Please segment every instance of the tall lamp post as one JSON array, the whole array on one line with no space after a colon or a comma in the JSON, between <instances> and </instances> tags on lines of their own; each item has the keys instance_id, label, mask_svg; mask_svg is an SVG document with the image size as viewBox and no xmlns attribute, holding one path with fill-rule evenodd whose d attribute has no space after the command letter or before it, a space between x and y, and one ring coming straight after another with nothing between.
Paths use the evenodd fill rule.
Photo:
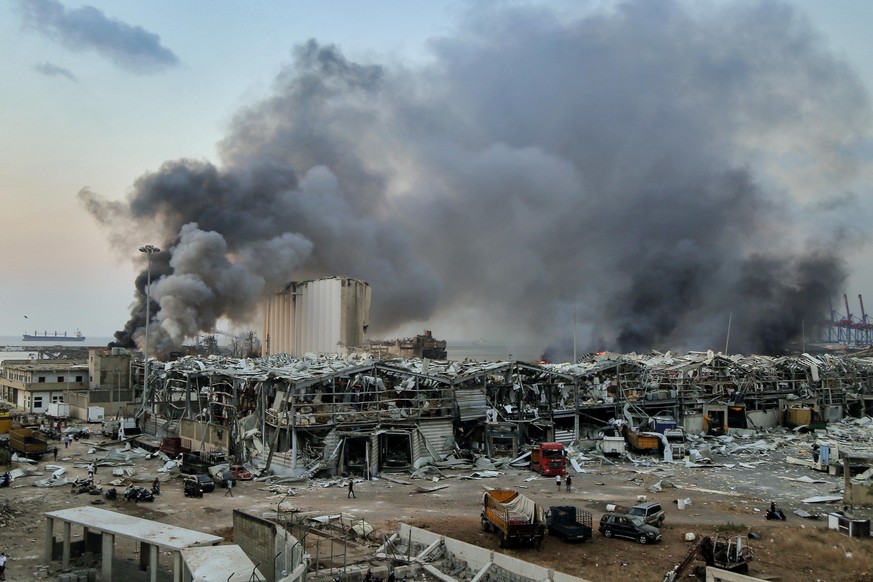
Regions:
<instances>
[{"instance_id":1,"label":"tall lamp post","mask_svg":"<svg viewBox=\"0 0 873 582\"><path fill-rule=\"evenodd\" d=\"M146 298L146 312L145 335L144 362L144 388L148 391L148 360L149 354L148 347L150 312L150 276L151 256L161 251L160 249L152 245L146 245L139 248L140 252L147 253L147 275ZM151 395L152 411L153 415L155 412L155 402L154 395Z\"/></svg>"}]
</instances>

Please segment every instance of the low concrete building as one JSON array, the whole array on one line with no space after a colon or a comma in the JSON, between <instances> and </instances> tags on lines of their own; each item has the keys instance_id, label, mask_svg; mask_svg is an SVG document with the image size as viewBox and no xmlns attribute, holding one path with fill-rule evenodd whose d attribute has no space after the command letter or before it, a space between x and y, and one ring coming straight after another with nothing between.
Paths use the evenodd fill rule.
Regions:
<instances>
[{"instance_id":1,"label":"low concrete building","mask_svg":"<svg viewBox=\"0 0 873 582\"><path fill-rule=\"evenodd\" d=\"M18 409L31 413L45 413L51 403L63 402L70 405L70 417L88 421L88 407L102 407L107 415L115 415L137 401L139 396L131 382L131 354L126 350L115 348L90 348L87 360L69 359L6 360L0 363L0 397Z\"/></svg>"},{"instance_id":2,"label":"low concrete building","mask_svg":"<svg viewBox=\"0 0 873 582\"><path fill-rule=\"evenodd\" d=\"M0 397L16 407L29 413L46 413L51 403L68 402L70 393L87 389L88 368L85 362L73 360L4 360L0 365Z\"/></svg>"}]
</instances>

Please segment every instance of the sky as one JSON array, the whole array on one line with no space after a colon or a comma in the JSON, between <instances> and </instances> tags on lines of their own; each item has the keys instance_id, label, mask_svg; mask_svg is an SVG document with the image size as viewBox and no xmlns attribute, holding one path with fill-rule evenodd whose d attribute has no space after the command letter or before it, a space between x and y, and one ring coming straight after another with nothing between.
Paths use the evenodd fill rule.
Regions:
<instances>
[{"instance_id":1,"label":"sky","mask_svg":"<svg viewBox=\"0 0 873 582\"><path fill-rule=\"evenodd\" d=\"M163 249L152 261L153 334L166 349L199 331L259 329L258 304L284 282L333 275L357 276L373 286L372 337L398 337L430 329L440 338L510 338L541 343L544 350L564 357L575 339L581 349L720 349L729 322L737 350L775 352L827 313L828 301L843 314L842 295L848 293L852 315L859 316L858 293L873 296L871 266L873 74L867 30L873 21L873 6L864 1L727 2L639 1L621 2L227 2L6 0L0 4L0 82L5 105L0 112L0 238L4 273L0 291L0 336L30 331L71 331L142 342L146 243Z\"/></svg>"}]
</instances>

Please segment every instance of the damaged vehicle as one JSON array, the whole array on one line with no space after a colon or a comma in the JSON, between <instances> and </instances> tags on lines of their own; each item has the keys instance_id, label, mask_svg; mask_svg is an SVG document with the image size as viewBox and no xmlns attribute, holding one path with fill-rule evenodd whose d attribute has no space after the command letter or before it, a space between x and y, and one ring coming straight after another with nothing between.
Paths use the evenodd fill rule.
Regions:
<instances>
[{"instance_id":1,"label":"damaged vehicle","mask_svg":"<svg viewBox=\"0 0 873 582\"><path fill-rule=\"evenodd\" d=\"M659 529L645 523L641 517L624 514L614 513L607 513L602 516L599 527L599 532L604 536L608 538L615 537L622 537L634 540L641 544L646 544L658 542L662 539Z\"/></svg>"},{"instance_id":2,"label":"damaged vehicle","mask_svg":"<svg viewBox=\"0 0 873 582\"><path fill-rule=\"evenodd\" d=\"M660 503L654 502L644 502L632 506L628 511L628 515L639 517L647 524L655 527L660 528L665 520L665 514Z\"/></svg>"}]
</instances>

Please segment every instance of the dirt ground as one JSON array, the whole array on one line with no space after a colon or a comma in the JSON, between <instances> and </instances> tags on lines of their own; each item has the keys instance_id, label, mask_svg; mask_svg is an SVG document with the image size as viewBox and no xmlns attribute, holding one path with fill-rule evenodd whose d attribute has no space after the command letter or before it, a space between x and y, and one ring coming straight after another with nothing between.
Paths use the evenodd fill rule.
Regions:
<instances>
[{"instance_id":1,"label":"dirt ground","mask_svg":"<svg viewBox=\"0 0 873 582\"><path fill-rule=\"evenodd\" d=\"M766 456L715 460L722 465L703 469L658 463L635 465L626 461L614 463L584 462L585 473L575 474L573 492L557 491L551 477L526 481L535 474L522 469L503 470L498 478L463 479L469 472L449 472L437 482L411 479L407 474L394 476L410 482L409 486L381 479L356 483L356 499L348 499L346 490L323 479L292 487L294 494L286 498L283 507L290 504L302 511L347 512L374 525L373 546L403 522L595 582L623 580L657 581L687 554L686 532L710 536L721 530L735 534L755 533L761 537L750 541L755 554L749 574L768 580L873 581L873 540L851 539L827 528L826 519L808 520L793 515L794 508L820 514L839 509L841 505L813 505L800 503L802 498L833 493L840 479L782 462L785 456L804 455L805 443L801 442ZM487 488L514 488L543 505L576 505L592 511L596 523L608 503L631 504L640 496L663 503L667 513L662 543L643 546L629 540L607 539L595 532L593 539L582 543L565 543L549 537L540 551L530 548L498 549L495 534L480 531L481 493ZM45 522L43 512L90 504L96 497L71 493L71 487L39 488L32 486L37 477L17 479L11 488L0 489L0 550L8 554L7 577L8 581L30 581L45 564L42 558ZM184 498L180 478L163 481L162 492L153 503L108 502L101 507L167 523L232 538L232 509L241 507L258 515L274 512L281 498L260 482L241 482L229 498L220 489L199 499ZM57 463L48 455L37 466L56 464L66 467L68 478L86 475L85 463L103 453L88 453L99 440L74 442L66 451L61 443ZM762 512L774 498L789 516L787 522L767 522ZM156 475L160 460L140 460L134 465L139 476ZM108 467L98 467L96 478L104 483L112 478ZM449 486L433 493L415 493L416 486L432 487L439 485ZM790 480L803 475L826 481L810 484ZM679 511L676 499L690 499L692 504ZM869 510L855 509L856 517L871 517ZM52 579L59 571L60 563L51 564ZM753 464L753 469L736 466L738 460ZM657 483L661 491L649 491Z\"/></svg>"}]
</instances>

